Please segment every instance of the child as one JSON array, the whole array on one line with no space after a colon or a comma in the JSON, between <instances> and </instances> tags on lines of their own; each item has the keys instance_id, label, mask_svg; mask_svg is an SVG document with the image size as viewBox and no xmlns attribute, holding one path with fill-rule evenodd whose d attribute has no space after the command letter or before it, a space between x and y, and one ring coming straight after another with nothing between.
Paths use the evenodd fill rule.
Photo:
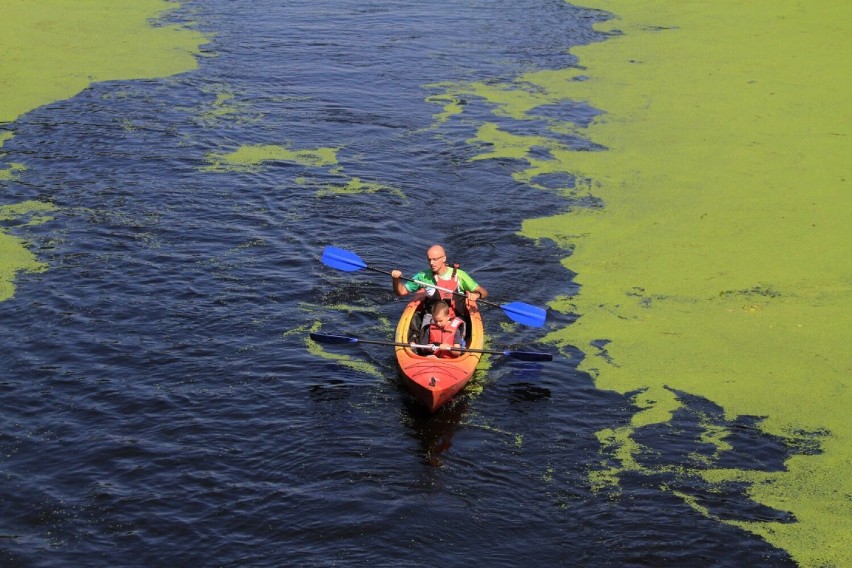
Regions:
<instances>
[{"instance_id":1,"label":"child","mask_svg":"<svg viewBox=\"0 0 852 568\"><path fill-rule=\"evenodd\" d=\"M424 317L424 330L423 341L440 347L435 351L435 355L440 358L457 357L462 353L458 351L452 351L450 347L465 347L465 323L461 318L455 317L451 318L449 306L445 301L439 301L432 307L431 317Z\"/></svg>"}]
</instances>

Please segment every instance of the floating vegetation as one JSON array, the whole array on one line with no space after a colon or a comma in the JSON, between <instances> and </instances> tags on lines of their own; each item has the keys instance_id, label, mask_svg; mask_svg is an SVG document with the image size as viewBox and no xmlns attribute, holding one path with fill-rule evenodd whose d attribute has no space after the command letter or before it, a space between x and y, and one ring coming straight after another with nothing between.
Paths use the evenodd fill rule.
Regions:
<instances>
[{"instance_id":1,"label":"floating vegetation","mask_svg":"<svg viewBox=\"0 0 852 568\"><path fill-rule=\"evenodd\" d=\"M261 167L276 163L307 166L317 168L322 168L337 165L337 154L340 148L324 147L309 149L298 149L294 150L282 145L262 144L260 145L244 145L231 152L220 153L212 152L207 155L208 166L202 168L203 171L222 172L244 172L259 171Z\"/></svg>"},{"instance_id":2,"label":"floating vegetation","mask_svg":"<svg viewBox=\"0 0 852 568\"><path fill-rule=\"evenodd\" d=\"M581 66L533 71L507 81L433 85L429 101L443 106L434 128L459 122L477 133L468 143L478 159L512 164L514 179L542 192L557 190L577 199L569 210L524 221L521 234L535 240L550 239L566 250L565 266L576 273L581 292L550 307L577 315L576 320L545 338L559 345L576 345L601 357L585 357L580 367L594 377L597 387L631 395L638 409L629 424L600 431L603 463L589 478L594 487L617 488L621 476L679 476L680 480L660 479L660 484L708 517L753 531L806 566L849 565L851 525L847 469L852 449L849 411L850 286L845 242L850 206L847 171L852 139L839 125L837 110L845 107L848 56L837 55L852 22L852 5L824 5L809 11L765 1L683 11L676 2L592 1L584 3L618 14L597 28L610 39L571 49ZM744 469L747 457L732 450L740 426L706 416L689 452L675 455L650 447L648 433L669 427L684 409L686 393L718 405L730 417L757 417L748 428L780 445L769 469ZM719 511L682 482L715 477L719 486L711 488L746 512Z\"/></svg>"},{"instance_id":3,"label":"floating vegetation","mask_svg":"<svg viewBox=\"0 0 852 568\"><path fill-rule=\"evenodd\" d=\"M42 262L36 259L35 255L29 251L24 240L13 236L8 233L8 228L42 224L51 220L56 207L51 204L37 201L26 201L15 204L0 206L0 301L4 301L14 295L14 280L16 273L20 271L37 272L45 270L47 266Z\"/></svg>"}]
</instances>

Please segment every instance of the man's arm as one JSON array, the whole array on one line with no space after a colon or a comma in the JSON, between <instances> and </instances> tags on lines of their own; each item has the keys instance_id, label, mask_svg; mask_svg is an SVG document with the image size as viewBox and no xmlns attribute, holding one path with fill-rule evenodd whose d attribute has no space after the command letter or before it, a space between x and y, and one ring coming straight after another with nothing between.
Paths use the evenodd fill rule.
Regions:
<instances>
[{"instance_id":1,"label":"man's arm","mask_svg":"<svg viewBox=\"0 0 852 568\"><path fill-rule=\"evenodd\" d=\"M463 271L459 271L460 275L460 282L462 290L465 292L467 297L472 300L484 299L489 295L486 289L478 284L470 275Z\"/></svg>"},{"instance_id":2,"label":"man's arm","mask_svg":"<svg viewBox=\"0 0 852 568\"><path fill-rule=\"evenodd\" d=\"M409 292L404 283L401 279L402 275L401 271L397 270L393 270L391 273L392 279L392 284L394 292L399 297L407 295Z\"/></svg>"}]
</instances>

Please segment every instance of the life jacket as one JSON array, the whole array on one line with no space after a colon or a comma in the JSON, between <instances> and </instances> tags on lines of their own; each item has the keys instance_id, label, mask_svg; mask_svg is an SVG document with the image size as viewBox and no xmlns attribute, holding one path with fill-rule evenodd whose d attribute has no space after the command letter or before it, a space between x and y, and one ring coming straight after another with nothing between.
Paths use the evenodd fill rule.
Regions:
<instances>
[{"instance_id":1,"label":"life jacket","mask_svg":"<svg viewBox=\"0 0 852 568\"><path fill-rule=\"evenodd\" d=\"M442 290L434 289L434 293L428 297L426 305L427 311L431 311L431 307L438 301L443 300L450 306L450 312L449 316L451 319L464 312L456 302L464 302L464 298L453 293ZM435 276L435 285L440 288L458 292L460 285L457 275L460 264L452 264L453 270L449 277L445 279Z\"/></svg>"},{"instance_id":2,"label":"life jacket","mask_svg":"<svg viewBox=\"0 0 852 568\"><path fill-rule=\"evenodd\" d=\"M463 338L465 333L464 322L461 318L455 317L450 320L444 329L434 323L429 323L428 336L428 343L437 345L444 344L454 345L456 337L459 331L460 331ZM458 357L460 352L446 351L439 350L434 353L438 358Z\"/></svg>"}]
</instances>

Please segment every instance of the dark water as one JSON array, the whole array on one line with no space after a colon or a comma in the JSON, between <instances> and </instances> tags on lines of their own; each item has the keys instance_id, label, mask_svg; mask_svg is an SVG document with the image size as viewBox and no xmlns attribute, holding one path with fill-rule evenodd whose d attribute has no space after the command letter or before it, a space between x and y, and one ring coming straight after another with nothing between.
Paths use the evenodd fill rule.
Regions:
<instances>
[{"instance_id":1,"label":"dark water","mask_svg":"<svg viewBox=\"0 0 852 568\"><path fill-rule=\"evenodd\" d=\"M553 0L473 2L237 2L209 0L189 3L176 17L191 19L214 37L196 71L171 79L98 84L73 99L41 108L20 119L3 151L29 168L18 180L1 186L3 203L37 198L61 207L54 222L12 228L51 269L21 276L16 295L0 307L0 566L297 566L320 565L776 566L790 563L786 553L745 532L700 515L661 485L676 483L723 519L777 519L777 512L756 510L740 489L721 496L669 476L625 475L617 491L593 492L588 475L607 460L594 433L626 424L634 410L628 398L594 389L592 379L575 368L585 354L568 348L547 365L497 359L475 379L482 393L467 393L434 417L424 415L400 385L391 351L378 345L338 349L380 369L380 379L308 352L305 330L320 321L322 331L388 340L403 304L392 296L387 278L370 272L343 274L322 266L318 257L326 243L353 250L375 267L420 270L426 245L441 241L499 301L521 300L538 305L578 290L560 261L568 252L517 237L521 221L571 206L556 194L515 183L510 174L520 165L507 161L467 161L478 120L499 121L508 130L536 133L547 121L518 124L492 116L483 101L467 101L465 118L431 129L438 106L424 101L441 81L509 81L524 71L575 65L569 46L606 39L590 30L605 15ZM339 170L273 162L254 172L203 172L208 152L230 152L244 143L339 148ZM499 309L485 312L490 345L502 349L553 350L539 341L547 330L507 328ZM684 413L667 430L649 431L645 443L674 454L694 451L694 439L681 434L696 422ZM318 195L317 188L356 177L391 189L365 194ZM754 430L742 442L778 467L786 454ZM547 111L580 124L598 111L575 104ZM233 94L231 114L212 115L219 93ZM551 312L549 326L568 326L573 318Z\"/></svg>"}]
</instances>

